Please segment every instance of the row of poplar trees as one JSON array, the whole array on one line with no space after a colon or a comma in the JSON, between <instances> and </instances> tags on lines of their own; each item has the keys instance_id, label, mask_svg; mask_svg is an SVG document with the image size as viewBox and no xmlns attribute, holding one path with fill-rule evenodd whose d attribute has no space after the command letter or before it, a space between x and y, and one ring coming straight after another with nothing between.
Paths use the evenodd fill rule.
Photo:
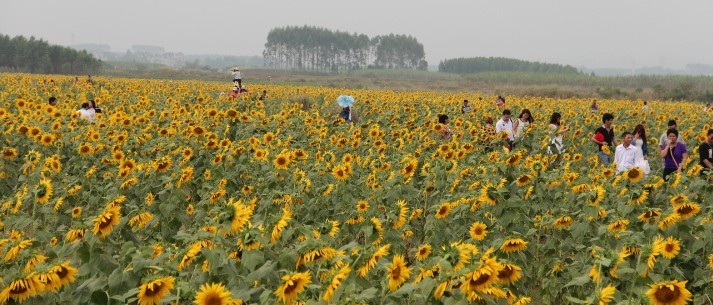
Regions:
<instances>
[{"instance_id":1,"label":"row of poplar trees","mask_svg":"<svg viewBox=\"0 0 713 305\"><path fill-rule=\"evenodd\" d=\"M353 34L312 26L288 26L273 29L269 32L263 53L265 66L280 69L290 69L323 72L342 72L370 68L393 69L417 69L426 70L428 65L425 59L424 46L411 36L392 34L371 38L363 34Z\"/></svg>"},{"instance_id":2,"label":"row of poplar trees","mask_svg":"<svg viewBox=\"0 0 713 305\"><path fill-rule=\"evenodd\" d=\"M102 66L102 62L85 51L79 51L66 47L51 45L46 41L32 37L16 36L12 38L9 35L0 35L0 71L25 72L34 73L57 74L92 74L98 72Z\"/></svg>"}]
</instances>

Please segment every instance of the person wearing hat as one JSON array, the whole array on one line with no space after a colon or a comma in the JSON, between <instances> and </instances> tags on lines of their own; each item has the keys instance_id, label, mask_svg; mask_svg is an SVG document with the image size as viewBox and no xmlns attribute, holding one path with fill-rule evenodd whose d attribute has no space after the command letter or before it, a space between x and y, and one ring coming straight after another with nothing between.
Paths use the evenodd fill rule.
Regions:
<instances>
[{"instance_id":1,"label":"person wearing hat","mask_svg":"<svg viewBox=\"0 0 713 305\"><path fill-rule=\"evenodd\" d=\"M241 82L241 73L239 69L238 68L234 68L232 73L233 77L233 82L237 84L238 88L240 88L242 87Z\"/></svg>"},{"instance_id":2,"label":"person wearing hat","mask_svg":"<svg viewBox=\"0 0 713 305\"><path fill-rule=\"evenodd\" d=\"M235 86L234 86L230 94L231 97L237 97L237 96L240 92L240 91L237 85Z\"/></svg>"}]
</instances>

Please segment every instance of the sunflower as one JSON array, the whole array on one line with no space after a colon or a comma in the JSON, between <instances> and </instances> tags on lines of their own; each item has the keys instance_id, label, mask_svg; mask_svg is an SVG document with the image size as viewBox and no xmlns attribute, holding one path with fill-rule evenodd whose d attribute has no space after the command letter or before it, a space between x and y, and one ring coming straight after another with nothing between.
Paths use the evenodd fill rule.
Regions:
<instances>
[{"instance_id":1,"label":"sunflower","mask_svg":"<svg viewBox=\"0 0 713 305\"><path fill-rule=\"evenodd\" d=\"M472 239L479 240L479 241L484 239L488 233L486 224L485 224L481 222L475 222L470 226L469 233Z\"/></svg>"},{"instance_id":2,"label":"sunflower","mask_svg":"<svg viewBox=\"0 0 713 305\"><path fill-rule=\"evenodd\" d=\"M609 284L609 285L601 289L599 295L599 300L598 305L605 305L613 301L613 297L617 290L616 289L613 285Z\"/></svg>"},{"instance_id":3,"label":"sunflower","mask_svg":"<svg viewBox=\"0 0 713 305\"><path fill-rule=\"evenodd\" d=\"M359 200L356 206L357 212L362 213L364 213L368 211L370 206L368 202L364 200Z\"/></svg>"},{"instance_id":4,"label":"sunflower","mask_svg":"<svg viewBox=\"0 0 713 305\"><path fill-rule=\"evenodd\" d=\"M195 296L194 304L199 305L227 305L232 303L231 298L230 300L231 293L225 289L225 286L221 283L216 283L210 284L206 283L201 286L200 291L197 292Z\"/></svg>"},{"instance_id":5,"label":"sunflower","mask_svg":"<svg viewBox=\"0 0 713 305\"><path fill-rule=\"evenodd\" d=\"M348 177L348 173L346 168L342 165L335 165L332 170L332 175L337 179L341 181L343 181L347 179Z\"/></svg>"},{"instance_id":6,"label":"sunflower","mask_svg":"<svg viewBox=\"0 0 713 305\"><path fill-rule=\"evenodd\" d=\"M68 263L70 262L66 262L61 264L53 266L49 271L55 273L58 277L60 286L65 286L75 281L75 274L79 271Z\"/></svg>"},{"instance_id":7,"label":"sunflower","mask_svg":"<svg viewBox=\"0 0 713 305\"><path fill-rule=\"evenodd\" d=\"M561 216L563 217L559 217L553 224L554 227L556 228L563 229L568 228L572 225L573 221L573 219L569 216Z\"/></svg>"},{"instance_id":8,"label":"sunflower","mask_svg":"<svg viewBox=\"0 0 713 305\"><path fill-rule=\"evenodd\" d=\"M435 217L438 219L442 219L446 217L447 217L450 212L452 207L450 203L444 203L440 205L436 212L436 213Z\"/></svg>"},{"instance_id":9,"label":"sunflower","mask_svg":"<svg viewBox=\"0 0 713 305\"><path fill-rule=\"evenodd\" d=\"M329 304L336 290L340 287L342 282L346 279L351 271L350 265L348 265L341 267L341 268L333 277L328 286L322 298L328 304Z\"/></svg>"},{"instance_id":10,"label":"sunflower","mask_svg":"<svg viewBox=\"0 0 713 305\"><path fill-rule=\"evenodd\" d=\"M138 296L138 305L149 305L160 304L162 299L174 288L175 277L165 277L164 278L160 278L141 285L139 288Z\"/></svg>"},{"instance_id":11,"label":"sunflower","mask_svg":"<svg viewBox=\"0 0 713 305\"><path fill-rule=\"evenodd\" d=\"M653 305L684 305L691 301L692 301L692 295L690 291L685 288L687 281L682 281L674 280L670 282L663 282L650 285L650 289L646 293Z\"/></svg>"},{"instance_id":12,"label":"sunflower","mask_svg":"<svg viewBox=\"0 0 713 305\"><path fill-rule=\"evenodd\" d=\"M649 210L639 215L637 218L638 219L643 222L647 222L653 218L658 217L661 215L661 211L659 210Z\"/></svg>"},{"instance_id":13,"label":"sunflower","mask_svg":"<svg viewBox=\"0 0 713 305\"><path fill-rule=\"evenodd\" d=\"M681 218L682 219L686 219L691 217L695 215L700 212L701 208L699 204L693 203L684 203L675 208L676 215L677 213Z\"/></svg>"},{"instance_id":14,"label":"sunflower","mask_svg":"<svg viewBox=\"0 0 713 305\"><path fill-rule=\"evenodd\" d=\"M494 265L491 261L491 264L484 264L472 272L465 274L465 279L460 288L465 295L467 295L473 292L484 292L484 290L490 287L498 281L498 273L503 269L502 266L496 263ZM493 258L489 258L488 260L495 262Z\"/></svg>"},{"instance_id":15,"label":"sunflower","mask_svg":"<svg viewBox=\"0 0 713 305\"><path fill-rule=\"evenodd\" d=\"M502 264L503 268L497 273L497 277L500 282L506 283L512 285L521 278L522 278L522 274L520 272L522 269L518 266L511 264Z\"/></svg>"},{"instance_id":16,"label":"sunflower","mask_svg":"<svg viewBox=\"0 0 713 305\"><path fill-rule=\"evenodd\" d=\"M18 156L18 153L16 149L14 148L6 148L8 149L4 149L2 153L4 158L7 160L11 160Z\"/></svg>"},{"instance_id":17,"label":"sunflower","mask_svg":"<svg viewBox=\"0 0 713 305\"><path fill-rule=\"evenodd\" d=\"M490 192L495 190L493 186L489 184L487 184L481 188L479 195L477 199L479 201L483 203L490 204L496 204L496 199L492 196Z\"/></svg>"},{"instance_id":18,"label":"sunflower","mask_svg":"<svg viewBox=\"0 0 713 305\"><path fill-rule=\"evenodd\" d=\"M416 254L416 258L418 261L422 261L424 260L430 255L432 248L429 244L425 244L421 246L420 246L417 251Z\"/></svg>"},{"instance_id":19,"label":"sunflower","mask_svg":"<svg viewBox=\"0 0 713 305\"><path fill-rule=\"evenodd\" d=\"M665 258L669 259L673 259L679 253L681 249L679 240L673 237L669 237L665 240L662 240L657 242L658 252L662 254Z\"/></svg>"},{"instance_id":20,"label":"sunflower","mask_svg":"<svg viewBox=\"0 0 713 305\"><path fill-rule=\"evenodd\" d=\"M276 168L284 170L287 170L289 165L291 162L290 154L278 154L275 159L273 163Z\"/></svg>"},{"instance_id":21,"label":"sunflower","mask_svg":"<svg viewBox=\"0 0 713 305\"><path fill-rule=\"evenodd\" d=\"M505 163L509 166L513 166L518 164L521 161L522 157L521 153L516 153L508 158Z\"/></svg>"},{"instance_id":22,"label":"sunflower","mask_svg":"<svg viewBox=\"0 0 713 305\"><path fill-rule=\"evenodd\" d=\"M36 199L37 203L39 203L43 204L48 202L53 193L53 188L50 180L48 179L42 179L39 184L38 186L38 190Z\"/></svg>"},{"instance_id":23,"label":"sunflower","mask_svg":"<svg viewBox=\"0 0 713 305\"><path fill-rule=\"evenodd\" d=\"M76 218L74 219L81 217L83 210L83 208L79 206L75 207L74 207L71 212L72 218Z\"/></svg>"},{"instance_id":24,"label":"sunflower","mask_svg":"<svg viewBox=\"0 0 713 305\"><path fill-rule=\"evenodd\" d=\"M86 229L73 229L68 232L67 233L65 239L71 243L82 239L86 231Z\"/></svg>"},{"instance_id":25,"label":"sunflower","mask_svg":"<svg viewBox=\"0 0 713 305\"><path fill-rule=\"evenodd\" d=\"M283 284L274 292L278 299L283 301L283 304L292 304L297 298L299 293L303 291L308 284L312 283L310 274L308 270L307 272L295 273L288 275L283 276L282 279Z\"/></svg>"},{"instance_id":26,"label":"sunflower","mask_svg":"<svg viewBox=\"0 0 713 305\"><path fill-rule=\"evenodd\" d=\"M114 205L105 210L102 214L98 215L94 220L94 226L93 233L96 235L100 233L102 238L103 238L110 234L114 227L119 224L121 216L121 206L117 205Z\"/></svg>"},{"instance_id":27,"label":"sunflower","mask_svg":"<svg viewBox=\"0 0 713 305\"><path fill-rule=\"evenodd\" d=\"M608 232L614 233L615 232L621 232L626 231L628 226L629 222L628 220L619 220L612 223L608 226Z\"/></svg>"},{"instance_id":28,"label":"sunflower","mask_svg":"<svg viewBox=\"0 0 713 305\"><path fill-rule=\"evenodd\" d=\"M394 222L393 226L395 229L399 229L404 226L407 220L408 208L406 202L403 200L398 200L396 204L398 205L399 210L397 218Z\"/></svg>"},{"instance_id":29,"label":"sunflower","mask_svg":"<svg viewBox=\"0 0 713 305\"><path fill-rule=\"evenodd\" d=\"M625 172L624 174L625 176L630 182L635 183L639 181L644 177L644 171L637 167L633 167Z\"/></svg>"},{"instance_id":30,"label":"sunflower","mask_svg":"<svg viewBox=\"0 0 713 305\"><path fill-rule=\"evenodd\" d=\"M41 138L41 144L45 146L49 146L53 144L56 139L56 138L54 135L50 134L43 134Z\"/></svg>"},{"instance_id":31,"label":"sunflower","mask_svg":"<svg viewBox=\"0 0 713 305\"><path fill-rule=\"evenodd\" d=\"M182 169L180 177L178 182L177 183L177 187L179 187L179 188L186 183L192 180L194 175L194 168L191 166L185 167L187 168Z\"/></svg>"},{"instance_id":32,"label":"sunflower","mask_svg":"<svg viewBox=\"0 0 713 305\"><path fill-rule=\"evenodd\" d=\"M594 206L598 205L604 200L604 196L606 192L606 190L601 186L597 186L593 188L595 192L593 197L591 197L590 202L590 204Z\"/></svg>"},{"instance_id":33,"label":"sunflower","mask_svg":"<svg viewBox=\"0 0 713 305\"><path fill-rule=\"evenodd\" d=\"M391 265L387 266L387 272L389 281L388 283L390 291L395 291L410 277L411 269L407 267L403 255L395 255Z\"/></svg>"},{"instance_id":34,"label":"sunflower","mask_svg":"<svg viewBox=\"0 0 713 305\"><path fill-rule=\"evenodd\" d=\"M400 172L405 178L410 178L414 173L415 172L418 165L418 159L414 158L406 162L404 166Z\"/></svg>"},{"instance_id":35,"label":"sunflower","mask_svg":"<svg viewBox=\"0 0 713 305\"><path fill-rule=\"evenodd\" d=\"M676 213L672 213L662 219L659 220L658 228L662 230L666 230L667 229L672 225L676 223L681 220L681 217Z\"/></svg>"},{"instance_id":36,"label":"sunflower","mask_svg":"<svg viewBox=\"0 0 713 305\"><path fill-rule=\"evenodd\" d=\"M610 168L607 168L602 171L602 173L603 175L608 178L613 177L615 175L615 171L614 170Z\"/></svg>"},{"instance_id":37,"label":"sunflower","mask_svg":"<svg viewBox=\"0 0 713 305\"><path fill-rule=\"evenodd\" d=\"M28 298L36 295L44 289L44 285L36 278L32 276L24 278L22 278L11 282L3 291L0 295L1 297L3 292L9 298L11 298L18 302L22 302Z\"/></svg>"},{"instance_id":38,"label":"sunflower","mask_svg":"<svg viewBox=\"0 0 713 305\"><path fill-rule=\"evenodd\" d=\"M513 238L515 239L508 239L504 241L500 248L502 250L508 253L517 251L521 251L528 247L527 246L528 242L527 242L522 239L518 238Z\"/></svg>"},{"instance_id":39,"label":"sunflower","mask_svg":"<svg viewBox=\"0 0 713 305\"><path fill-rule=\"evenodd\" d=\"M520 176L515 181L517 186L524 186L532 182L532 176L531 176L527 174L524 174Z\"/></svg>"},{"instance_id":40,"label":"sunflower","mask_svg":"<svg viewBox=\"0 0 713 305\"><path fill-rule=\"evenodd\" d=\"M648 199L649 195L649 191L645 190L642 190L638 197L636 197L633 202L639 205L642 204Z\"/></svg>"},{"instance_id":41,"label":"sunflower","mask_svg":"<svg viewBox=\"0 0 713 305\"><path fill-rule=\"evenodd\" d=\"M155 161L154 164L154 169L159 173L167 171L172 165L173 164L173 160L168 156L164 156L160 159Z\"/></svg>"},{"instance_id":42,"label":"sunflower","mask_svg":"<svg viewBox=\"0 0 713 305\"><path fill-rule=\"evenodd\" d=\"M374 268L380 259L385 256L389 254L390 243L381 247L374 252L363 266L356 271L362 277L366 277L370 269Z\"/></svg>"},{"instance_id":43,"label":"sunflower","mask_svg":"<svg viewBox=\"0 0 713 305\"><path fill-rule=\"evenodd\" d=\"M256 160L263 161L267 160L267 159L269 155L269 151L268 151L264 149L256 149L253 155L253 156Z\"/></svg>"}]
</instances>

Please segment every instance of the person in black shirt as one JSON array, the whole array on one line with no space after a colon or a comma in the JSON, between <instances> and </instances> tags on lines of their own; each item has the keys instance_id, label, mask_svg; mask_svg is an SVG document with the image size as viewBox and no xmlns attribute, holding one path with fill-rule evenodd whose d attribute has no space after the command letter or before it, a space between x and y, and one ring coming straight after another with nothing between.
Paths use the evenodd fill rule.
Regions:
<instances>
[{"instance_id":1,"label":"person in black shirt","mask_svg":"<svg viewBox=\"0 0 713 305\"><path fill-rule=\"evenodd\" d=\"M599 149L599 156L601 164L607 164L612 160L609 156L603 149L603 145L607 145L610 153L613 145L615 146L618 145L614 135L614 129L612 125L613 123L614 117L611 113L607 113L602 116L603 125L597 129L591 139L591 141L597 144Z\"/></svg>"},{"instance_id":2,"label":"person in black shirt","mask_svg":"<svg viewBox=\"0 0 713 305\"><path fill-rule=\"evenodd\" d=\"M704 169L700 174L704 176L710 173L713 173L713 129L709 129L707 133L707 141L702 143L699 147L700 164ZM705 172L708 171L708 173Z\"/></svg>"}]
</instances>

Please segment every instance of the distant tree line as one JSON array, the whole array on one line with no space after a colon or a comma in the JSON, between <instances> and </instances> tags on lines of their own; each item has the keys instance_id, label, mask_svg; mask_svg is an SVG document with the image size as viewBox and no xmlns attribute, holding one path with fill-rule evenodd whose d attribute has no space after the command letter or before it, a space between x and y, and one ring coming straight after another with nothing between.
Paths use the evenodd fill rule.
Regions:
<instances>
[{"instance_id":1,"label":"distant tree line","mask_svg":"<svg viewBox=\"0 0 713 305\"><path fill-rule=\"evenodd\" d=\"M36 73L59 74L90 74L98 72L102 66L102 62L85 51L78 51L68 47L64 47L50 44L42 39L37 39L33 37L27 38L23 36L16 36L12 38L10 36L0 34L0 65L1 69L7 71Z\"/></svg>"},{"instance_id":2,"label":"distant tree line","mask_svg":"<svg viewBox=\"0 0 713 305\"><path fill-rule=\"evenodd\" d=\"M327 72L342 72L370 68L393 69L417 69L426 70L428 65L426 61L423 45L411 36L393 34L371 38L363 34L353 34L312 26L289 26L273 29L269 32L263 53L265 65L272 68Z\"/></svg>"},{"instance_id":3,"label":"distant tree line","mask_svg":"<svg viewBox=\"0 0 713 305\"><path fill-rule=\"evenodd\" d=\"M552 64L527 61L507 58L495 57L474 57L472 58L457 58L444 60L439 63L439 71L442 72L464 74L486 72L502 72L500 71L517 72L551 73L560 74L578 74L582 73L572 66L566 65Z\"/></svg>"}]
</instances>

